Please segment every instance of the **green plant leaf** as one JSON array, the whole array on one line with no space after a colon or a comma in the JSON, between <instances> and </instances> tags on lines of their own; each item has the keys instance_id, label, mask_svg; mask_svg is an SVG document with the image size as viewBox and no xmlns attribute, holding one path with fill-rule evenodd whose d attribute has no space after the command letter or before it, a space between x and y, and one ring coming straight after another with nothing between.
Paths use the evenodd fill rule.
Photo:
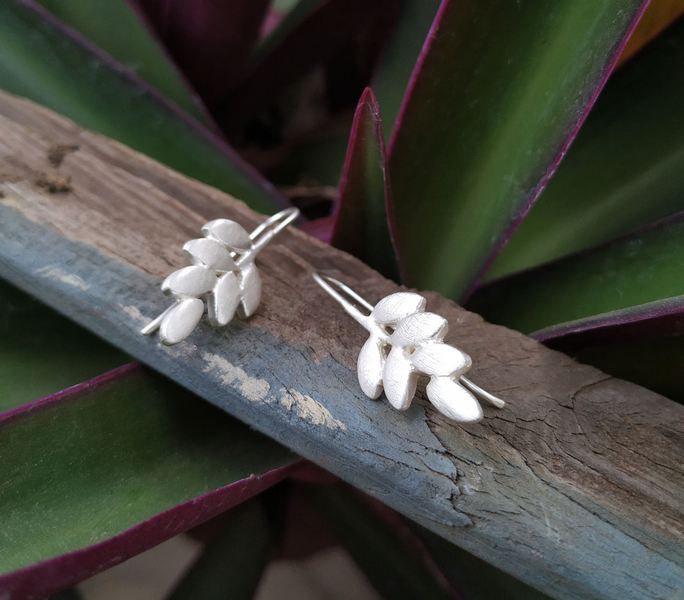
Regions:
<instances>
[{"instance_id":1,"label":"green plant leaf","mask_svg":"<svg viewBox=\"0 0 684 600\"><path fill-rule=\"evenodd\" d=\"M81 125L110 136L184 173L235 195L262 212L269 212L285 201L273 188L235 154L233 150L212 133L168 103L152 89L118 64L107 63L110 57L97 54L91 45L78 39L77 32L66 35L60 22L30 0L10 0L0 3L0 33L3 43L0 59L0 87L43 104L71 118Z\"/></svg>"},{"instance_id":2,"label":"green plant leaf","mask_svg":"<svg viewBox=\"0 0 684 600\"><path fill-rule=\"evenodd\" d=\"M258 498L244 505L232 510L221 529L206 545L200 556L181 580L169 596L169 600L223 600L227 598L253 598L267 562L271 541L270 527L263 504Z\"/></svg>"},{"instance_id":3,"label":"green plant leaf","mask_svg":"<svg viewBox=\"0 0 684 600\"><path fill-rule=\"evenodd\" d=\"M466 295L537 197L560 161L608 76L643 8L642 0L622 0L565 2L549 7L533 0L480 2L476 0L444 0L411 80L390 146L390 156L396 235L400 261L409 286L432 289L457 299Z\"/></svg>"},{"instance_id":4,"label":"green plant leaf","mask_svg":"<svg viewBox=\"0 0 684 600\"><path fill-rule=\"evenodd\" d=\"M92 575L223 512L283 478L295 457L288 451L178 387L132 364L53 396L0 416L0 513L4 516L0 535L0 588L12 597L40 597Z\"/></svg>"},{"instance_id":5,"label":"green plant leaf","mask_svg":"<svg viewBox=\"0 0 684 600\"><path fill-rule=\"evenodd\" d=\"M383 126L386 137L390 137L413 70L439 6L439 0L404 0L397 24L383 50L372 81L372 87L383 110Z\"/></svg>"},{"instance_id":6,"label":"green plant leaf","mask_svg":"<svg viewBox=\"0 0 684 600\"><path fill-rule=\"evenodd\" d=\"M398 280L399 276L385 208L391 203L391 192L388 178L382 121L379 106L371 88L366 88L359 101L355 114L350 134L345 162L339 186L340 193L335 212L331 244L355 255L386 276Z\"/></svg>"},{"instance_id":7,"label":"green plant leaf","mask_svg":"<svg viewBox=\"0 0 684 600\"><path fill-rule=\"evenodd\" d=\"M684 67L684 20L680 20L613 75L564 161L526 220L497 259L486 278L491 279L531 267L611 239L684 208Z\"/></svg>"},{"instance_id":8,"label":"green plant leaf","mask_svg":"<svg viewBox=\"0 0 684 600\"><path fill-rule=\"evenodd\" d=\"M109 0L105 2L83 2L79 0L37 0L46 8L65 23L74 28L129 69L133 71L181 108L198 119L206 120L206 112L200 108L201 103L165 51L125 0Z\"/></svg>"},{"instance_id":9,"label":"green plant leaf","mask_svg":"<svg viewBox=\"0 0 684 600\"><path fill-rule=\"evenodd\" d=\"M82 328L0 279L0 412L7 410L39 397L79 383L114 367L130 361L129 357Z\"/></svg>"},{"instance_id":10,"label":"green plant leaf","mask_svg":"<svg viewBox=\"0 0 684 600\"><path fill-rule=\"evenodd\" d=\"M642 231L592 250L560 260L520 274L507 277L482 288L473 296L470 307L492 321L529 333L545 341L583 330L635 322L633 312L638 306L644 310L641 319L661 317L665 305L674 303L673 310L683 311L684 305L684 263L684 214Z\"/></svg>"}]
</instances>

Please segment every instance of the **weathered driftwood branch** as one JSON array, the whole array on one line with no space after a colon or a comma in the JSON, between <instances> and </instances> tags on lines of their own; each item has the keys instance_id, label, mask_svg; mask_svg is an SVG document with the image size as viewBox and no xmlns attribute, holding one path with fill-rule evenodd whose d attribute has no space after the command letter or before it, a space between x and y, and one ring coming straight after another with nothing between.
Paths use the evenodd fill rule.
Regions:
<instances>
[{"instance_id":1,"label":"weathered driftwood branch","mask_svg":"<svg viewBox=\"0 0 684 600\"><path fill-rule=\"evenodd\" d=\"M259 257L265 290L262 304L254 319L216 330L202 324L186 342L170 348L138 333L141 326L168 302L158 291L161 278L184 263L180 248L209 218L230 217L251 228L262 219L236 200L182 176L118 144L82 130L65 119L25 101L2 95L0 104L0 274L197 393L455 543L525 581L557 597L673 598L684 588L683 450L684 408L649 391L605 375L505 328L491 325L435 294L428 294L428 308L446 317L452 325L447 339L473 356L472 379L509 401L506 410L487 409L483 423L462 427L446 422L420 397L406 414L395 412L384 401L370 402L358 388L354 361L366 334L311 280L312 269L323 270L347 282L373 302L397 288L350 256L294 231L285 233ZM57 168L51 162L56 147L72 147Z\"/></svg>"}]
</instances>

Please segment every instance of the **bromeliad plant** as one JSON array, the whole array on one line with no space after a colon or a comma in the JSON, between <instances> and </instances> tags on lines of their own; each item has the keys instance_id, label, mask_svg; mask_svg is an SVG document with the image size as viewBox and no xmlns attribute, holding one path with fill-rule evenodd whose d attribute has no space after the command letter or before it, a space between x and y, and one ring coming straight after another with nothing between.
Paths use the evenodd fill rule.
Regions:
<instances>
[{"instance_id":1,"label":"bromeliad plant","mask_svg":"<svg viewBox=\"0 0 684 600\"><path fill-rule=\"evenodd\" d=\"M309 216L308 231L356 255L386 275L420 289L434 289L505 325L513 326L612 372L678 398L684 397L682 323L684 308L684 139L684 26L677 3L654 2L626 52L624 47L647 4L642 0L569 1L556 3L464 0L331 0L202 2L138 0L95 3L76 0L7 0L0 4L0 87L43 104L213 186L226 190L264 213L294 202ZM293 456L206 407L185 400L181 391L131 365L59 392L54 392L126 361L122 356L9 288L3 288L0 375L0 452L4 464L43 464L41 456L51 454L50 469L3 469L0 485L0 588L46 595L214 516L280 480L292 470ZM428 571L416 565L408 580L435 590ZM135 400L144 395L149 403L143 420ZM120 451L102 453L103 438ZM33 498L50 498L49 511ZM155 493L136 494L141 485ZM401 543L387 544L401 554ZM25 402L52 393L36 404Z\"/></svg>"}]
</instances>

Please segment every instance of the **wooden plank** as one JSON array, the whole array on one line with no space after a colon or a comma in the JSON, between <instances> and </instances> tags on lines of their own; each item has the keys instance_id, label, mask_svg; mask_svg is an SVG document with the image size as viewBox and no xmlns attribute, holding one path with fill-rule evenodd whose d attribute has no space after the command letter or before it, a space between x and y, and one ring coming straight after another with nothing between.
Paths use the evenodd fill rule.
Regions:
<instances>
[{"instance_id":1,"label":"wooden plank","mask_svg":"<svg viewBox=\"0 0 684 600\"><path fill-rule=\"evenodd\" d=\"M265 291L263 303L254 319L218 331L202 324L187 342L169 348L137 333L141 325L168 305L157 286L166 274L185 263L179 248L208 218L231 217L251 228L262 218L234 199L182 176L110 140L82 130L69 121L35 105L3 94L0 106L0 274L166 375L437 533L539 589L560 598L673 598L684 589L683 448L684 408L656 394L584 366L513 331L489 323L431 292L427 308L448 317L451 327L447 341L465 349L475 359L471 379L510 401L506 410L487 409L483 423L462 427L448 423L420 396L408 412L400 413L362 396L355 377L355 359L365 335L311 280L313 269L324 270L351 284L373 302L398 288L362 263L297 231L287 232L259 256ZM57 168L50 164L56 145L78 145ZM63 192L47 191L46 182L61 183L57 176L70 178Z\"/></svg>"}]
</instances>

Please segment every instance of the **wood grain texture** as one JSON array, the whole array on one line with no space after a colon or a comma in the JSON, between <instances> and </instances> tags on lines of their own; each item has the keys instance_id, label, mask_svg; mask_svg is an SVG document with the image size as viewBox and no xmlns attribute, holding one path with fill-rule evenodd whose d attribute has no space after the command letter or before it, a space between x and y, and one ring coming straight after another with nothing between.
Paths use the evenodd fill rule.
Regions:
<instances>
[{"instance_id":1,"label":"wood grain texture","mask_svg":"<svg viewBox=\"0 0 684 600\"><path fill-rule=\"evenodd\" d=\"M421 391L409 412L397 413L384 401L370 401L360 392L355 373L355 359L366 335L311 279L312 269L323 270L351 284L373 302L398 288L360 262L295 230L283 234L258 259L264 281L264 300L254 319L215 330L203 323L185 343L169 348L138 334L140 326L168 305L158 286L167 273L185 264L180 248L209 218L230 217L251 228L262 218L238 201L178 174L110 140L82 130L69 121L23 100L0 94L0 274L164 374L451 541L539 589L558 598L675 598L684 588L683 450L684 408L652 392L608 376L503 327L494 326L433 293L427 293L428 309L448 317L451 327L446 340L473 355L472 379L510 402L504 411L487 408L484 422L462 427L447 422L431 408ZM47 159L54 144L78 145L56 170ZM69 177L69 191L51 193L36 183L47 177Z\"/></svg>"}]
</instances>

